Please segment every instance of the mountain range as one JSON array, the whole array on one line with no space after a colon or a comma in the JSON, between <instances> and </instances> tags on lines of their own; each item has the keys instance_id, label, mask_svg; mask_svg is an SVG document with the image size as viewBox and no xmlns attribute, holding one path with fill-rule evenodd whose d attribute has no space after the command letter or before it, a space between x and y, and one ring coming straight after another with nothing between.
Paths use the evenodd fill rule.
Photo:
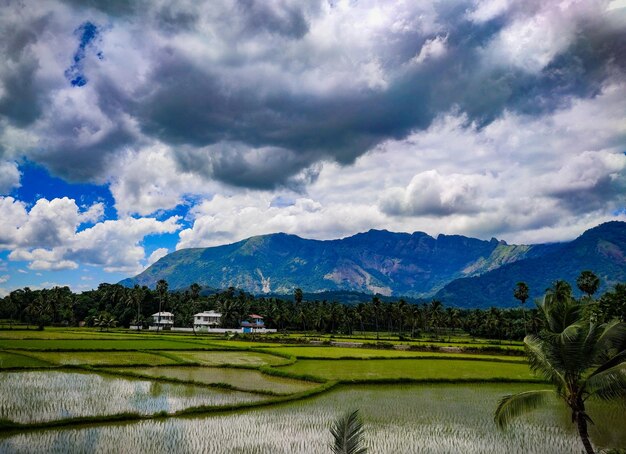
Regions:
<instances>
[{"instance_id":1,"label":"mountain range","mask_svg":"<svg viewBox=\"0 0 626 454\"><path fill-rule=\"evenodd\" d=\"M154 287L159 279L166 279L172 289L183 289L195 282L205 287L220 288L236 287L255 294L291 294L297 286L307 293L334 292L357 292L397 297L406 296L416 299L440 298L446 305L465 307L513 306L517 303L512 296L512 289L518 281L528 282L532 298L539 297L552 282L558 279L568 280L575 288L575 279L582 270L591 269L601 278L604 289L626 279L626 223L614 221L596 226L571 242L563 243L527 245L511 245L493 238L488 241L457 235L439 235L435 238L423 232L395 233L384 230L374 230L337 240L313 240L282 233L256 236L231 244L207 248L182 249L165 256L138 275L120 282L128 287L137 284Z\"/></svg>"}]
</instances>

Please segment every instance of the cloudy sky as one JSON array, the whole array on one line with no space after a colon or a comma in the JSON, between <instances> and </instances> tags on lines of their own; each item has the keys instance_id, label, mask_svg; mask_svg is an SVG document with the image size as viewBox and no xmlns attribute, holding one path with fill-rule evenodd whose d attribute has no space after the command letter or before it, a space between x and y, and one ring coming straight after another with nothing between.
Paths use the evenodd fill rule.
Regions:
<instances>
[{"instance_id":1,"label":"cloudy sky","mask_svg":"<svg viewBox=\"0 0 626 454\"><path fill-rule=\"evenodd\" d=\"M34 287L69 284L78 291L133 275L175 249L223 244L254 235L281 231L319 239L337 238L374 228L408 232L449 233L527 243L569 240L602 221L626 218L626 0L441 0L437 1L337 0L177 0L0 0L0 294L27 285Z\"/></svg>"}]
</instances>

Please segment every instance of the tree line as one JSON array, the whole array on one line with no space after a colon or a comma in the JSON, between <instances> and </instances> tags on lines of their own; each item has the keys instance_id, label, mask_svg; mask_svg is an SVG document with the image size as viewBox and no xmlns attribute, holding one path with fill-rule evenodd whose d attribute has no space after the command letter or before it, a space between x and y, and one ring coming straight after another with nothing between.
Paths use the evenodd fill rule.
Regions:
<instances>
[{"instance_id":1,"label":"tree line","mask_svg":"<svg viewBox=\"0 0 626 454\"><path fill-rule=\"evenodd\" d=\"M413 304L401 299L385 303L377 295L366 301L348 305L336 301L318 300L305 300L302 290L296 288L293 294L281 298L257 296L232 288L209 294L203 294L201 286L194 284L184 291L170 291L166 280L160 280L154 290L144 286L125 287L118 284L100 284L97 289L74 294L68 287L55 287L51 289L33 290L27 287L12 292L0 300L0 318L18 323L36 326L41 329L45 326L98 326L103 329L115 326L146 325L152 321L151 314L163 311L173 312L175 326L192 327L194 314L208 310L214 310L222 314L222 327L236 327L253 312L264 316L266 326L281 331L298 331L324 333L352 334L356 331L375 333L377 338L384 332L408 338L421 336L442 337L464 332L476 337L499 339L522 339L527 333L537 333L543 328L543 320L537 308L527 308L528 286L521 281L512 291L512 299L516 298L521 304L515 308L463 309L445 306L441 301L435 300L420 304ZM582 272L576 284L594 317L600 320L615 318L626 320L626 284L619 284L595 300L594 296L599 286L599 280L592 272ZM572 287L566 281L557 281L546 291L547 295L556 293L574 298Z\"/></svg>"}]
</instances>

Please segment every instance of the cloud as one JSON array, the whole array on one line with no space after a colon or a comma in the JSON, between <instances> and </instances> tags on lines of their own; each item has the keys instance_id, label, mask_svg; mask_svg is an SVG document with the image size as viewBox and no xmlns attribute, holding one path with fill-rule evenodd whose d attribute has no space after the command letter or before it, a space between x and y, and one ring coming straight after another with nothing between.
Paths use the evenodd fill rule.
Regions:
<instances>
[{"instance_id":1,"label":"cloud","mask_svg":"<svg viewBox=\"0 0 626 454\"><path fill-rule=\"evenodd\" d=\"M165 233L173 233L179 229L177 217L170 217L162 221L152 218L129 218L101 221L104 209L103 203L96 203L81 211L74 200L66 197L51 200L40 199L28 210L25 204L10 197L0 197L0 217L6 220L0 228L0 247L10 251L9 259L15 261L27 261L31 270L52 270L77 269L80 264L101 266L107 272L134 272L141 269L141 263L146 259L144 248L140 244L146 236Z\"/></svg>"},{"instance_id":2,"label":"cloud","mask_svg":"<svg viewBox=\"0 0 626 454\"><path fill-rule=\"evenodd\" d=\"M384 213L392 215L429 216L445 216L453 214L471 214L480 210L477 204L477 199L481 198L482 187L488 187L491 182L489 176L475 175L452 174L444 177L435 170L431 170L415 175L406 189L400 188L391 188L383 195L380 203L381 209Z\"/></svg>"},{"instance_id":3,"label":"cloud","mask_svg":"<svg viewBox=\"0 0 626 454\"><path fill-rule=\"evenodd\" d=\"M488 239L494 236L513 242L561 241L572 238L603 221L625 218L615 214L626 205L626 161L624 142L626 107L622 101L626 95L626 85L609 85L593 99L575 100L562 108L540 116L506 112L500 119L482 127L457 109L442 115L427 129L400 140L389 140L360 158L350 168L328 162L322 166L315 181L308 185L305 195L287 189L216 196L191 209L193 226L180 232L178 248L216 245L258 234L282 231L320 239L336 238L372 228L383 228L399 231L425 231L431 234L464 234Z\"/></svg>"},{"instance_id":4,"label":"cloud","mask_svg":"<svg viewBox=\"0 0 626 454\"><path fill-rule=\"evenodd\" d=\"M608 2L602 0L563 3L510 0L464 1L456 5L433 2L323 2L224 0L210 3L182 2L175 5L159 1L144 3L51 1L18 11L11 3L0 28L6 30L0 51L0 113L5 119L4 128L26 129L35 142L20 151L70 181L119 182L121 178L111 170L125 154L151 147L169 147L180 168L204 179L252 189L270 189L293 185L307 186L313 181L304 177L329 160L346 166L387 140L402 140L417 131L426 130L436 118L456 107L483 127L507 113L547 113L559 108L573 97L588 98L595 96L604 84L625 79L621 45L626 35L606 10Z\"/></svg>"},{"instance_id":5,"label":"cloud","mask_svg":"<svg viewBox=\"0 0 626 454\"><path fill-rule=\"evenodd\" d=\"M250 236L280 232L292 233L311 238L334 238L343 234L350 234L357 230L366 230L381 223L384 219L375 208L347 203L324 206L318 202L307 198L299 198L287 206L273 204L273 196L269 193L257 194L248 193L226 197L217 194L211 201L206 201L194 208L192 215L194 219L193 227L181 231L177 249L191 247L214 246L243 239Z\"/></svg>"},{"instance_id":6,"label":"cloud","mask_svg":"<svg viewBox=\"0 0 626 454\"><path fill-rule=\"evenodd\" d=\"M156 262L161 258L167 255L169 252L167 248L159 248L155 250L154 250L147 259L146 262L146 267L151 265Z\"/></svg>"},{"instance_id":7,"label":"cloud","mask_svg":"<svg viewBox=\"0 0 626 454\"><path fill-rule=\"evenodd\" d=\"M9 193L12 189L20 186L20 180L21 174L17 167L16 163L12 162L0 162L0 195Z\"/></svg>"}]
</instances>

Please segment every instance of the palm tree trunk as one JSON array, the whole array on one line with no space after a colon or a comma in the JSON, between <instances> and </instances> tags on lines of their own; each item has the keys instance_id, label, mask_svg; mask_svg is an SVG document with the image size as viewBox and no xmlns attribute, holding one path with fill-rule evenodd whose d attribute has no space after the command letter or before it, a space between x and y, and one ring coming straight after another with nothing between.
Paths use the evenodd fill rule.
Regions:
<instances>
[{"instance_id":1,"label":"palm tree trunk","mask_svg":"<svg viewBox=\"0 0 626 454\"><path fill-rule=\"evenodd\" d=\"M158 335L160 329L161 315L162 303L162 299L163 298L159 297L159 310L157 318L157 333Z\"/></svg>"},{"instance_id":2,"label":"palm tree trunk","mask_svg":"<svg viewBox=\"0 0 626 454\"><path fill-rule=\"evenodd\" d=\"M595 452L589 438L586 415L584 408L584 404L580 404L583 405L582 410L576 411L576 419L578 431L587 454L595 454Z\"/></svg>"}]
</instances>

